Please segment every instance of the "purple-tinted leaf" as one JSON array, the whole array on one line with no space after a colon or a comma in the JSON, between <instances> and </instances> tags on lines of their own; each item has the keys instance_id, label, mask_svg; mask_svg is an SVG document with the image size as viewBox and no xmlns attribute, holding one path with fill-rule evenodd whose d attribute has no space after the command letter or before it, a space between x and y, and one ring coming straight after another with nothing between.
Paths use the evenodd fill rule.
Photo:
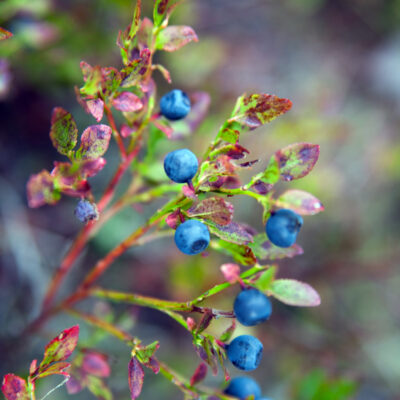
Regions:
<instances>
[{"instance_id":1,"label":"purple-tinted leaf","mask_svg":"<svg viewBox=\"0 0 400 400\"><path fill-rule=\"evenodd\" d=\"M200 333L207 329L213 319L213 313L211 309L205 309L205 311L201 319L198 324L196 329L196 333Z\"/></svg>"},{"instance_id":2,"label":"purple-tinted leaf","mask_svg":"<svg viewBox=\"0 0 400 400\"><path fill-rule=\"evenodd\" d=\"M81 61L80 64L80 66L83 77L84 82L86 82L88 78L92 72L93 68L91 65L84 61Z\"/></svg>"},{"instance_id":3,"label":"purple-tinted leaf","mask_svg":"<svg viewBox=\"0 0 400 400\"><path fill-rule=\"evenodd\" d=\"M120 73L116 68L111 67L107 67L105 68L101 68L102 78L101 86L103 95L107 97L111 96L120 86L122 79L122 77Z\"/></svg>"},{"instance_id":4,"label":"purple-tinted leaf","mask_svg":"<svg viewBox=\"0 0 400 400\"><path fill-rule=\"evenodd\" d=\"M46 345L45 350L44 357L40 365L41 370L42 369L51 363L59 361L63 361L67 359L72 353L77 345L79 334L79 324L67 329L62 332L56 337Z\"/></svg>"},{"instance_id":5,"label":"purple-tinted leaf","mask_svg":"<svg viewBox=\"0 0 400 400\"><path fill-rule=\"evenodd\" d=\"M147 362L144 363L143 365L144 365L148 368L152 370L155 374L158 374L160 370L160 365L158 361L155 357L150 357Z\"/></svg>"},{"instance_id":6,"label":"purple-tinted leaf","mask_svg":"<svg viewBox=\"0 0 400 400\"><path fill-rule=\"evenodd\" d=\"M136 127L132 128L126 124L122 124L120 129L120 133L122 137L126 138L131 136L136 130Z\"/></svg>"},{"instance_id":7,"label":"purple-tinted leaf","mask_svg":"<svg viewBox=\"0 0 400 400\"><path fill-rule=\"evenodd\" d=\"M258 162L260 161L257 159L255 160L253 160L241 163L238 165L242 168L251 168Z\"/></svg>"},{"instance_id":8,"label":"purple-tinted leaf","mask_svg":"<svg viewBox=\"0 0 400 400\"><path fill-rule=\"evenodd\" d=\"M273 186L273 184L265 183L261 180L258 180L251 186L253 190L259 194L266 194L270 192Z\"/></svg>"},{"instance_id":9,"label":"purple-tinted leaf","mask_svg":"<svg viewBox=\"0 0 400 400\"><path fill-rule=\"evenodd\" d=\"M8 374L4 376L2 386L2 391L4 395L7 400L30 400L30 396L28 392L27 384L25 380L13 374Z\"/></svg>"},{"instance_id":10,"label":"purple-tinted leaf","mask_svg":"<svg viewBox=\"0 0 400 400\"><path fill-rule=\"evenodd\" d=\"M83 390L83 386L81 382L73 376L71 375L69 379L66 383L66 387L68 394L74 394L78 393Z\"/></svg>"},{"instance_id":11,"label":"purple-tinted leaf","mask_svg":"<svg viewBox=\"0 0 400 400\"><path fill-rule=\"evenodd\" d=\"M100 124L102 125L94 125L90 126L83 131L81 138L81 146L80 150L82 154L82 159L92 160L96 159L102 156L106 151L108 147L111 136L112 131L110 127L106 125Z\"/></svg>"},{"instance_id":12,"label":"purple-tinted leaf","mask_svg":"<svg viewBox=\"0 0 400 400\"><path fill-rule=\"evenodd\" d=\"M57 362L57 363L50 365L46 366L45 368L41 368L40 371L35 378L36 379L43 378L47 376L54 375L63 375L68 377L70 376L69 371L71 364L67 362Z\"/></svg>"},{"instance_id":13,"label":"purple-tinted leaf","mask_svg":"<svg viewBox=\"0 0 400 400\"><path fill-rule=\"evenodd\" d=\"M253 251L256 256L259 260L265 260L267 259L272 260L286 258L291 258L295 256L303 254L303 249L297 244L292 245L291 247L285 248L276 246L269 241L265 234L260 234L255 236L254 237L254 242L249 244L249 246Z\"/></svg>"},{"instance_id":14,"label":"purple-tinted leaf","mask_svg":"<svg viewBox=\"0 0 400 400\"><path fill-rule=\"evenodd\" d=\"M236 222L232 222L227 225L222 226L215 223L209 220L203 221L209 226L210 232L214 234L224 240L228 242L237 244L241 245L242 244L246 245L253 241L253 236L247 232L244 226Z\"/></svg>"},{"instance_id":15,"label":"purple-tinted leaf","mask_svg":"<svg viewBox=\"0 0 400 400\"><path fill-rule=\"evenodd\" d=\"M275 158L279 167L281 179L287 181L301 178L307 175L313 168L318 159L320 150L319 145L315 145L308 143L295 143L280 150L275 153Z\"/></svg>"},{"instance_id":16,"label":"purple-tinted leaf","mask_svg":"<svg viewBox=\"0 0 400 400\"><path fill-rule=\"evenodd\" d=\"M95 395L98 399L103 400L112 400L112 394L110 390L105 384L102 379L92 375L87 375L85 379L87 388L88 388L91 393Z\"/></svg>"},{"instance_id":17,"label":"purple-tinted leaf","mask_svg":"<svg viewBox=\"0 0 400 400\"><path fill-rule=\"evenodd\" d=\"M118 110L124 112L134 112L139 110L143 108L143 104L139 97L136 95L130 92L123 92L113 99L113 106Z\"/></svg>"},{"instance_id":18,"label":"purple-tinted leaf","mask_svg":"<svg viewBox=\"0 0 400 400\"><path fill-rule=\"evenodd\" d=\"M312 307L320 305L321 301L319 294L312 288L309 284L295 280L289 279L276 279L272 284L269 290L272 296L273 296L282 302L289 305L296 306Z\"/></svg>"},{"instance_id":19,"label":"purple-tinted leaf","mask_svg":"<svg viewBox=\"0 0 400 400\"><path fill-rule=\"evenodd\" d=\"M291 189L283 193L276 201L275 205L281 208L287 208L291 209L297 213L301 215L313 215L318 213L324 210L324 207L318 199L314 196L307 192L301 190Z\"/></svg>"},{"instance_id":20,"label":"purple-tinted leaf","mask_svg":"<svg viewBox=\"0 0 400 400\"><path fill-rule=\"evenodd\" d=\"M128 370L128 374L129 386L131 394L131 398L134 400L140 395L142 389L144 377L144 373L143 368L139 362L136 357L132 357L129 363Z\"/></svg>"},{"instance_id":21,"label":"purple-tinted leaf","mask_svg":"<svg viewBox=\"0 0 400 400\"><path fill-rule=\"evenodd\" d=\"M139 53L139 58L135 59L129 63L126 67L121 70L122 76L122 80L121 87L128 87L135 86L138 82L142 80L144 75L145 75L151 66L151 51L146 48Z\"/></svg>"},{"instance_id":22,"label":"purple-tinted leaf","mask_svg":"<svg viewBox=\"0 0 400 400\"><path fill-rule=\"evenodd\" d=\"M236 283L239 279L240 275L240 267L236 264L230 263L225 264L221 265L220 269L226 281L232 284Z\"/></svg>"},{"instance_id":23,"label":"purple-tinted leaf","mask_svg":"<svg viewBox=\"0 0 400 400\"><path fill-rule=\"evenodd\" d=\"M190 385L193 386L198 383L204 380L207 374L208 369L207 365L203 362L201 362L196 369L190 380Z\"/></svg>"},{"instance_id":24,"label":"purple-tinted leaf","mask_svg":"<svg viewBox=\"0 0 400 400\"><path fill-rule=\"evenodd\" d=\"M232 220L234 212L234 208L233 205L221 197L211 197L207 198L191 207L186 213L191 217L200 217L205 219L210 220L217 224L222 225L228 225Z\"/></svg>"},{"instance_id":25,"label":"purple-tinted leaf","mask_svg":"<svg viewBox=\"0 0 400 400\"><path fill-rule=\"evenodd\" d=\"M193 187L188 185L184 185L182 188L182 193L187 197L194 200L197 200L197 196L195 191Z\"/></svg>"},{"instance_id":26,"label":"purple-tinted leaf","mask_svg":"<svg viewBox=\"0 0 400 400\"><path fill-rule=\"evenodd\" d=\"M103 117L104 109L104 103L102 99L94 99L92 100L88 100L86 103L87 109L90 114L98 121L96 122L100 122Z\"/></svg>"},{"instance_id":27,"label":"purple-tinted leaf","mask_svg":"<svg viewBox=\"0 0 400 400\"><path fill-rule=\"evenodd\" d=\"M187 26L169 26L164 29L158 34L156 42L156 49L171 52L181 49L180 48L193 41L197 42L198 38L195 32L191 27Z\"/></svg>"},{"instance_id":28,"label":"purple-tinted leaf","mask_svg":"<svg viewBox=\"0 0 400 400\"><path fill-rule=\"evenodd\" d=\"M5 40L10 38L14 35L12 33L1 27L0 28L0 41L3 40Z\"/></svg>"},{"instance_id":29,"label":"purple-tinted leaf","mask_svg":"<svg viewBox=\"0 0 400 400\"><path fill-rule=\"evenodd\" d=\"M60 198L60 192L54 188L54 178L48 171L44 170L39 173L31 176L27 184L27 191L28 203L29 207L34 208L39 207L43 205L48 204L52 205L58 202Z\"/></svg>"},{"instance_id":30,"label":"purple-tinted leaf","mask_svg":"<svg viewBox=\"0 0 400 400\"><path fill-rule=\"evenodd\" d=\"M86 176L80 171L81 166L80 164L78 168L70 163L66 162L54 162L55 166L51 172L51 175L54 179L55 185L59 191L70 196L81 197L86 195L90 190L90 185L86 179L81 178Z\"/></svg>"},{"instance_id":31,"label":"purple-tinted leaf","mask_svg":"<svg viewBox=\"0 0 400 400\"><path fill-rule=\"evenodd\" d=\"M76 146L77 142L77 138L78 130L75 122L71 114L62 108L60 107L54 108L52 113L51 122L50 137L54 147L56 148L58 152L64 155L68 155L71 150Z\"/></svg>"},{"instance_id":32,"label":"purple-tinted leaf","mask_svg":"<svg viewBox=\"0 0 400 400\"><path fill-rule=\"evenodd\" d=\"M108 377L111 371L108 362L108 357L103 354L93 350L85 350L82 362L82 369L85 373L93 375L100 377Z\"/></svg>"},{"instance_id":33,"label":"purple-tinted leaf","mask_svg":"<svg viewBox=\"0 0 400 400\"><path fill-rule=\"evenodd\" d=\"M221 240L217 241L214 241L211 243L213 248L225 254L232 256L235 261L240 264L246 266L251 266L255 264L257 260L252 250L249 246L244 245L240 245L233 243L231 243Z\"/></svg>"},{"instance_id":34,"label":"purple-tinted leaf","mask_svg":"<svg viewBox=\"0 0 400 400\"><path fill-rule=\"evenodd\" d=\"M81 163L80 168L80 172L83 177L91 177L96 175L103 169L106 164L106 160L101 157L93 160L85 160Z\"/></svg>"},{"instance_id":35,"label":"purple-tinted leaf","mask_svg":"<svg viewBox=\"0 0 400 400\"><path fill-rule=\"evenodd\" d=\"M221 335L219 340L222 342L226 342L230 340L235 330L236 326L236 321L235 318L232 322L232 323Z\"/></svg>"},{"instance_id":36,"label":"purple-tinted leaf","mask_svg":"<svg viewBox=\"0 0 400 400\"><path fill-rule=\"evenodd\" d=\"M164 23L168 22L169 17L173 10L176 6L180 0L156 0L155 2L153 14L154 26L160 26L164 21Z\"/></svg>"},{"instance_id":37,"label":"purple-tinted leaf","mask_svg":"<svg viewBox=\"0 0 400 400\"><path fill-rule=\"evenodd\" d=\"M248 154L250 152L245 148L237 143L233 144L229 144L218 148L210 153L209 158L211 160L215 159L218 156L222 154L226 155L231 158L234 159L241 159L245 157L246 153Z\"/></svg>"}]
</instances>

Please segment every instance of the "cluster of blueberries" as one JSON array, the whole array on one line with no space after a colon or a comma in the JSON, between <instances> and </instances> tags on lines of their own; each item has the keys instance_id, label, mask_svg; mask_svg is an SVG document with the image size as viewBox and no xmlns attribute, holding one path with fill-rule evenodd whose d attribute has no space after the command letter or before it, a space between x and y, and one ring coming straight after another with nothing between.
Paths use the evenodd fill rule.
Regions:
<instances>
[{"instance_id":1,"label":"cluster of blueberries","mask_svg":"<svg viewBox=\"0 0 400 400\"><path fill-rule=\"evenodd\" d=\"M271 302L268 297L255 288L245 288L239 293L234 302L234 312L238 321L245 326L253 326L265 321L270 317L272 310ZM301 216L288 209L281 209L272 213L267 222L265 230L270 241L278 247L291 247L295 242L299 231L303 223ZM250 371L257 368L262 358L263 345L256 337L249 335L241 335L232 340L227 347L227 356L234 366L241 370ZM174 238L176 245L181 252L188 255L193 255L201 253L208 247L210 240L210 234L206 225L198 219L191 219L184 222L177 227ZM167 176L176 183L189 183L196 174L198 169L198 159L189 149L179 149L168 153L164 160L164 169ZM184 118L189 113L191 105L189 97L180 90L173 90L161 98L160 105L161 114L169 120L178 120ZM231 380L224 393L243 399L253 394L255 400L269 400L261 397L261 390L256 381L249 377L241 376ZM97 218L97 211L94 205L86 200L80 200L74 214L83 222Z\"/></svg>"}]
</instances>

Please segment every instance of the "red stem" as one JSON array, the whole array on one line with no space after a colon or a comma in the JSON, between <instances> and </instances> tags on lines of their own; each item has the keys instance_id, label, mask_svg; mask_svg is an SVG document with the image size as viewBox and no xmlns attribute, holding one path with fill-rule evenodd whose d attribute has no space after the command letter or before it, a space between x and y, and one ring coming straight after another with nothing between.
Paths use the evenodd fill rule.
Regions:
<instances>
[{"instance_id":1,"label":"red stem","mask_svg":"<svg viewBox=\"0 0 400 400\"><path fill-rule=\"evenodd\" d=\"M119 148L122 160L125 161L126 157L126 152L124 144L120 134L116 126L116 124L114 118L110 109L105 103L104 106L104 110L110 125L113 131L115 139Z\"/></svg>"}]
</instances>

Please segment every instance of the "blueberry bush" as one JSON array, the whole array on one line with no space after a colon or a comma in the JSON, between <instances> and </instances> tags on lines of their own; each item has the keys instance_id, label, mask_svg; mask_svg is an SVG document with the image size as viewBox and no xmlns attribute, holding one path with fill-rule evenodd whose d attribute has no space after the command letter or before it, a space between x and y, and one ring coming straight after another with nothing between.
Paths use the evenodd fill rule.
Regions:
<instances>
[{"instance_id":1,"label":"blueberry bush","mask_svg":"<svg viewBox=\"0 0 400 400\"><path fill-rule=\"evenodd\" d=\"M75 88L77 101L96 122L80 132L73 116L62 107L54 108L51 117L50 140L63 159L54 163L54 167L31 175L27 184L28 205L33 208L55 204L65 195L76 199L75 216L83 225L51 279L40 314L26 330L34 333L56 314L67 313L82 322L96 327L126 344L131 355L126 380L133 400L139 397L143 386L145 368L168 379L182 391L185 399L262 399L261 388L247 375L230 380L230 364L243 371L255 370L262 361L263 343L251 334L233 337L237 321L244 326L253 326L269 320L275 300L291 306L314 307L321 303L316 290L307 283L288 278L277 278L277 260L302 254L303 250L296 242L304 217L324 211L321 202L311 194L297 189L289 189L277 197L275 190L280 181L298 180L310 173L319 158L319 146L311 143L294 143L272 153L263 170L244 181L241 173L250 170L259 160L247 159L249 152L241 143L246 135L289 111L292 105L290 100L269 94L253 93L241 95L213 140L203 149L180 149L161 155L157 149L160 141L178 141L183 132L193 134L206 116L210 98L206 92L186 93L177 88L160 97L153 74L156 70L171 84L170 72L163 66L154 62L156 51L174 52L199 38L191 27L169 25L170 16L178 5L176 0L155 0L152 20L141 17L141 0L137 0L131 24L118 34L117 43L122 61L122 68L93 66L84 61L80 64L83 82L80 88ZM173 246L173 234L177 248L189 257L205 256L212 251L221 252L229 261L220 267L222 282L184 302L165 300L96 286L97 281L112 266L114 261L132 247L169 237ZM75 394L86 388L100 399L112 399L112 394L104 379L111 374L108 356L93 348L77 347L79 330L77 325L63 331L46 346L42 362L32 361L27 379L9 373L4 377L2 391L7 400L35 400L35 382L53 374L63 375L69 394ZM147 343L97 315L80 310L79 304L89 297L152 308L167 315L188 331L200 360L198 368L190 378L176 371L157 357L158 342ZM58 299L59 290L88 242L106 221L129 206L158 201L169 198L149 219L95 263L73 292L63 299ZM258 232L245 223L234 220L234 207L230 200L234 196L248 196L259 203L265 232ZM112 139L117 144L121 160L101 198L94 197L89 179L100 174L107 162L107 150ZM235 285L242 290L227 311L204 306L203 302ZM230 326L219 338L207 332L207 328L218 318L231 319ZM226 383L214 388L201 385L209 370L216 375L219 369L223 371ZM155 183L151 171L164 160L163 179ZM128 174L132 182L118 192L121 181ZM0 39L12 39L11 33L1 28Z\"/></svg>"}]
</instances>

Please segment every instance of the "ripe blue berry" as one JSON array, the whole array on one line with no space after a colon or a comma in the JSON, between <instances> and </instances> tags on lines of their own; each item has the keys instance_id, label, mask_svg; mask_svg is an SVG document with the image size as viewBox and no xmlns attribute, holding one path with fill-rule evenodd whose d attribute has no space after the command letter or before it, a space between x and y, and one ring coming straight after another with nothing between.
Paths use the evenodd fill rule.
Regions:
<instances>
[{"instance_id":1,"label":"ripe blue berry","mask_svg":"<svg viewBox=\"0 0 400 400\"><path fill-rule=\"evenodd\" d=\"M191 180L195 175L197 171L198 167L198 161L194 153L187 149L180 149L168 153L164 160L164 169L168 177L173 181L179 183L185 183Z\"/></svg>"},{"instance_id":2,"label":"ripe blue berry","mask_svg":"<svg viewBox=\"0 0 400 400\"><path fill-rule=\"evenodd\" d=\"M249 371L253 370L257 368L261 360L262 356L263 346L261 342L256 338L250 335L242 335L237 337L228 345L227 350L227 355L232 364L238 368L242 370Z\"/></svg>"},{"instance_id":3,"label":"ripe blue berry","mask_svg":"<svg viewBox=\"0 0 400 400\"><path fill-rule=\"evenodd\" d=\"M244 376L238 377L232 379L227 387L224 392L229 395L236 397L242 400L245 400L248 396L253 395L255 400L259 399L261 395L261 390L257 382L253 379L249 377Z\"/></svg>"},{"instance_id":4,"label":"ripe blue berry","mask_svg":"<svg viewBox=\"0 0 400 400\"><path fill-rule=\"evenodd\" d=\"M272 310L272 306L269 298L257 289L252 288L250 289L246 289L239 293L234 302L234 310L236 317L241 324L247 326L253 326L258 324L266 320L270 317Z\"/></svg>"},{"instance_id":5,"label":"ripe blue berry","mask_svg":"<svg viewBox=\"0 0 400 400\"><path fill-rule=\"evenodd\" d=\"M208 247L210 239L210 235L207 226L198 220L192 219L193 220L188 220L178 226L176 230L174 239L177 247L181 251L186 254L190 255L194 255L202 252Z\"/></svg>"},{"instance_id":6,"label":"ripe blue berry","mask_svg":"<svg viewBox=\"0 0 400 400\"><path fill-rule=\"evenodd\" d=\"M92 203L87 200L81 199L78 203L74 211L75 216L81 221L81 222L86 223L89 221L94 220L98 218L98 211L96 205L97 204Z\"/></svg>"},{"instance_id":7,"label":"ripe blue berry","mask_svg":"<svg viewBox=\"0 0 400 400\"><path fill-rule=\"evenodd\" d=\"M280 209L271 215L267 222L266 227L266 233L270 241L274 244L279 247L289 247L293 245L296 241L297 235L303 223L303 220L301 216L291 210L287 209Z\"/></svg>"},{"instance_id":8,"label":"ripe blue berry","mask_svg":"<svg viewBox=\"0 0 400 400\"><path fill-rule=\"evenodd\" d=\"M176 89L169 92L162 97L160 101L160 106L161 114L170 120L179 120L185 117L190 111L191 105L190 100L186 93L178 89Z\"/></svg>"}]
</instances>

